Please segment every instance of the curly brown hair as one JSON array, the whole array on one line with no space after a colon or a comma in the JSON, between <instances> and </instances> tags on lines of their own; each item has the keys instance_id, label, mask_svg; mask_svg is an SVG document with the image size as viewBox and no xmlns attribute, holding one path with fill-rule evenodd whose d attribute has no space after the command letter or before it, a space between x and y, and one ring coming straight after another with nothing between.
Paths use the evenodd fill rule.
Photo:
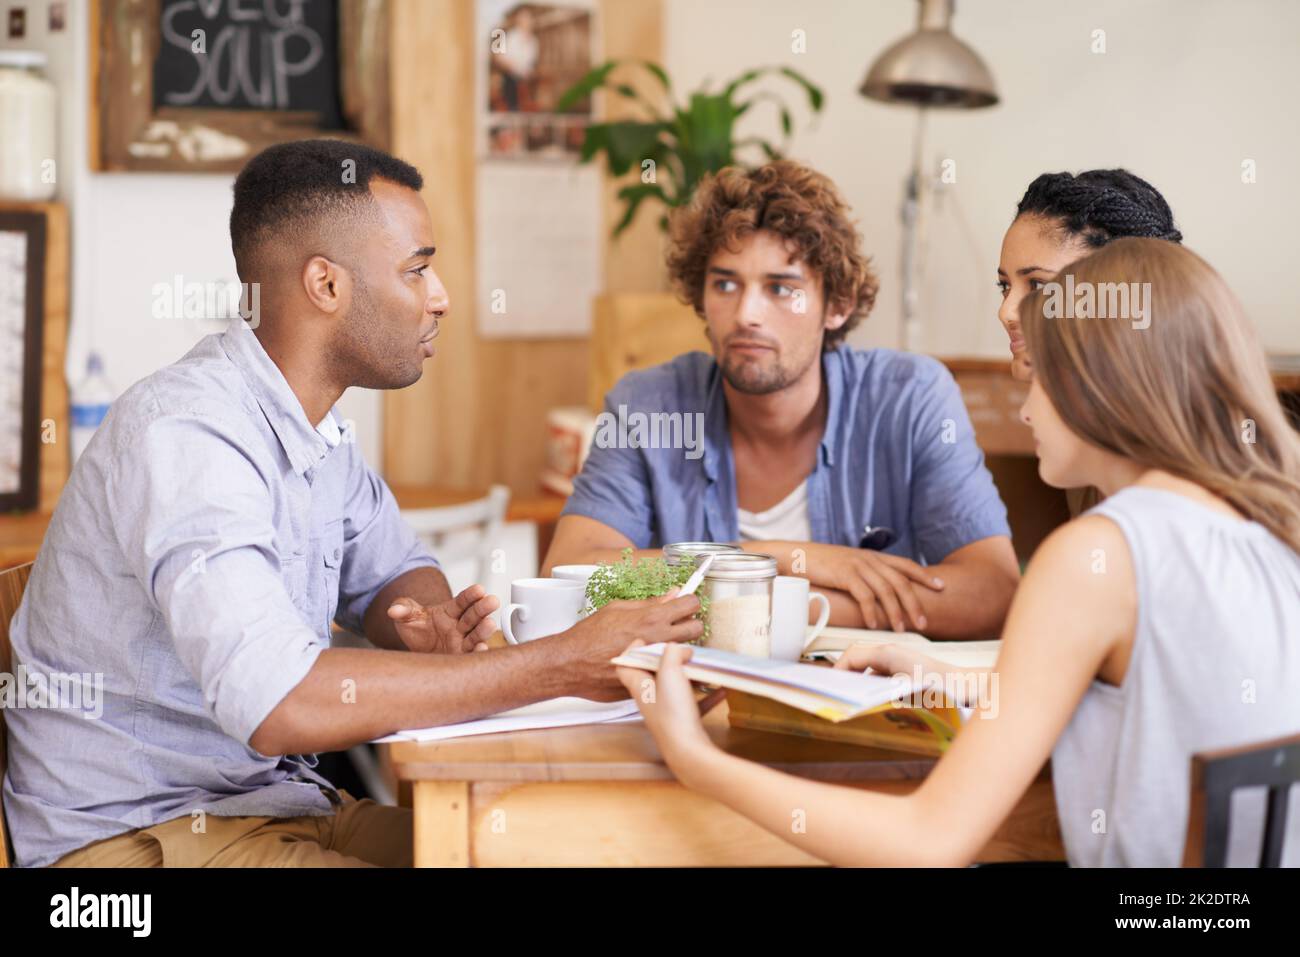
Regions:
<instances>
[{"instance_id":1,"label":"curly brown hair","mask_svg":"<svg viewBox=\"0 0 1300 957\"><path fill-rule=\"evenodd\" d=\"M849 217L849 210L830 178L796 162L782 159L751 170L731 166L702 179L690 203L673 211L669 227L668 271L680 297L703 317L703 298L709 259L720 248L736 249L742 240L760 229L771 231L789 242L796 260L803 262L820 277L825 301L830 310L849 312L848 318L840 328L826 332L822 348L833 349L872 311L880 281L859 246L860 237Z\"/></svg>"}]
</instances>

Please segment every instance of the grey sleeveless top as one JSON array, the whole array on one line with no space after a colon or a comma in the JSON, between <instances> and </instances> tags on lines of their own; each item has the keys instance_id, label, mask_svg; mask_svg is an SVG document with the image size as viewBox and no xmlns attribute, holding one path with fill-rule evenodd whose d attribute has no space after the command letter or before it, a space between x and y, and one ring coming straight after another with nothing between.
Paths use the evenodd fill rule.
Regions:
<instances>
[{"instance_id":1,"label":"grey sleeveless top","mask_svg":"<svg viewBox=\"0 0 1300 957\"><path fill-rule=\"evenodd\" d=\"M1181 866L1190 804L1190 756L1197 752L1254 743L1300 732L1300 557L1260 524L1221 514L1183 496L1162 490L1129 486L1089 511L1112 519L1122 530L1133 557L1138 605L1137 628L1128 669L1120 687L1093 681L1051 755L1053 782L1063 838L1069 861L1074 866ZM1262 838L1264 790L1241 790L1233 797L1228 864L1238 866L1257 865ZM1300 788L1292 787L1283 864L1300 866Z\"/></svg>"}]
</instances>

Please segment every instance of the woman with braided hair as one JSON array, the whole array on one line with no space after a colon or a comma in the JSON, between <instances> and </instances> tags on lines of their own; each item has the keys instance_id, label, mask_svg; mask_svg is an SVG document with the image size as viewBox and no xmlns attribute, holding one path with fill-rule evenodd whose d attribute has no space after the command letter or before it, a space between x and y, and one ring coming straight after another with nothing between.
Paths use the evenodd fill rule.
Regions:
<instances>
[{"instance_id":1,"label":"woman with braided hair","mask_svg":"<svg viewBox=\"0 0 1300 957\"><path fill-rule=\"evenodd\" d=\"M1013 377L1027 382L1033 373L1018 317L1019 303L1064 267L1119 237L1148 237L1180 242L1183 236L1174 226L1173 214L1166 200L1151 184L1124 169L1114 169L1067 173L1045 173L1034 179L1017 207L1017 214L1004 237L996 280L1004 299L997 315L1010 339Z\"/></svg>"}]
</instances>

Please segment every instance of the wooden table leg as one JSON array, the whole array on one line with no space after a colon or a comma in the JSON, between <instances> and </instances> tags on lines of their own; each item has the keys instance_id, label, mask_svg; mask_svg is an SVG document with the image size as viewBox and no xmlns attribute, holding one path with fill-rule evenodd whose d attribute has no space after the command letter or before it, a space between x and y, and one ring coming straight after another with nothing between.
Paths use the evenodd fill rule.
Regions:
<instances>
[{"instance_id":1,"label":"wooden table leg","mask_svg":"<svg viewBox=\"0 0 1300 957\"><path fill-rule=\"evenodd\" d=\"M416 781L413 788L414 822L414 867L470 867L469 840L469 788L467 782L443 781Z\"/></svg>"}]
</instances>

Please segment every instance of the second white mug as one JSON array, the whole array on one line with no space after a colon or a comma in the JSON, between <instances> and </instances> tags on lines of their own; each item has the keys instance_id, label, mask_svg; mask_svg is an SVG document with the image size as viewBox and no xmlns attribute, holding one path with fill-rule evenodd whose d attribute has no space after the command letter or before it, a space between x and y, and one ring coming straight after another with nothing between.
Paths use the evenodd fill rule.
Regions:
<instances>
[{"instance_id":1,"label":"second white mug","mask_svg":"<svg viewBox=\"0 0 1300 957\"><path fill-rule=\"evenodd\" d=\"M774 583L770 658L797 661L805 650L820 634L829 620L830 604L826 594L811 592L808 580L798 576L778 576ZM822 606L820 614L812 631L808 631L809 610L813 602L820 602Z\"/></svg>"},{"instance_id":2,"label":"second white mug","mask_svg":"<svg viewBox=\"0 0 1300 957\"><path fill-rule=\"evenodd\" d=\"M557 579L579 581L585 585L589 578L600 566L595 564L556 565L551 571L551 577Z\"/></svg>"}]
</instances>

